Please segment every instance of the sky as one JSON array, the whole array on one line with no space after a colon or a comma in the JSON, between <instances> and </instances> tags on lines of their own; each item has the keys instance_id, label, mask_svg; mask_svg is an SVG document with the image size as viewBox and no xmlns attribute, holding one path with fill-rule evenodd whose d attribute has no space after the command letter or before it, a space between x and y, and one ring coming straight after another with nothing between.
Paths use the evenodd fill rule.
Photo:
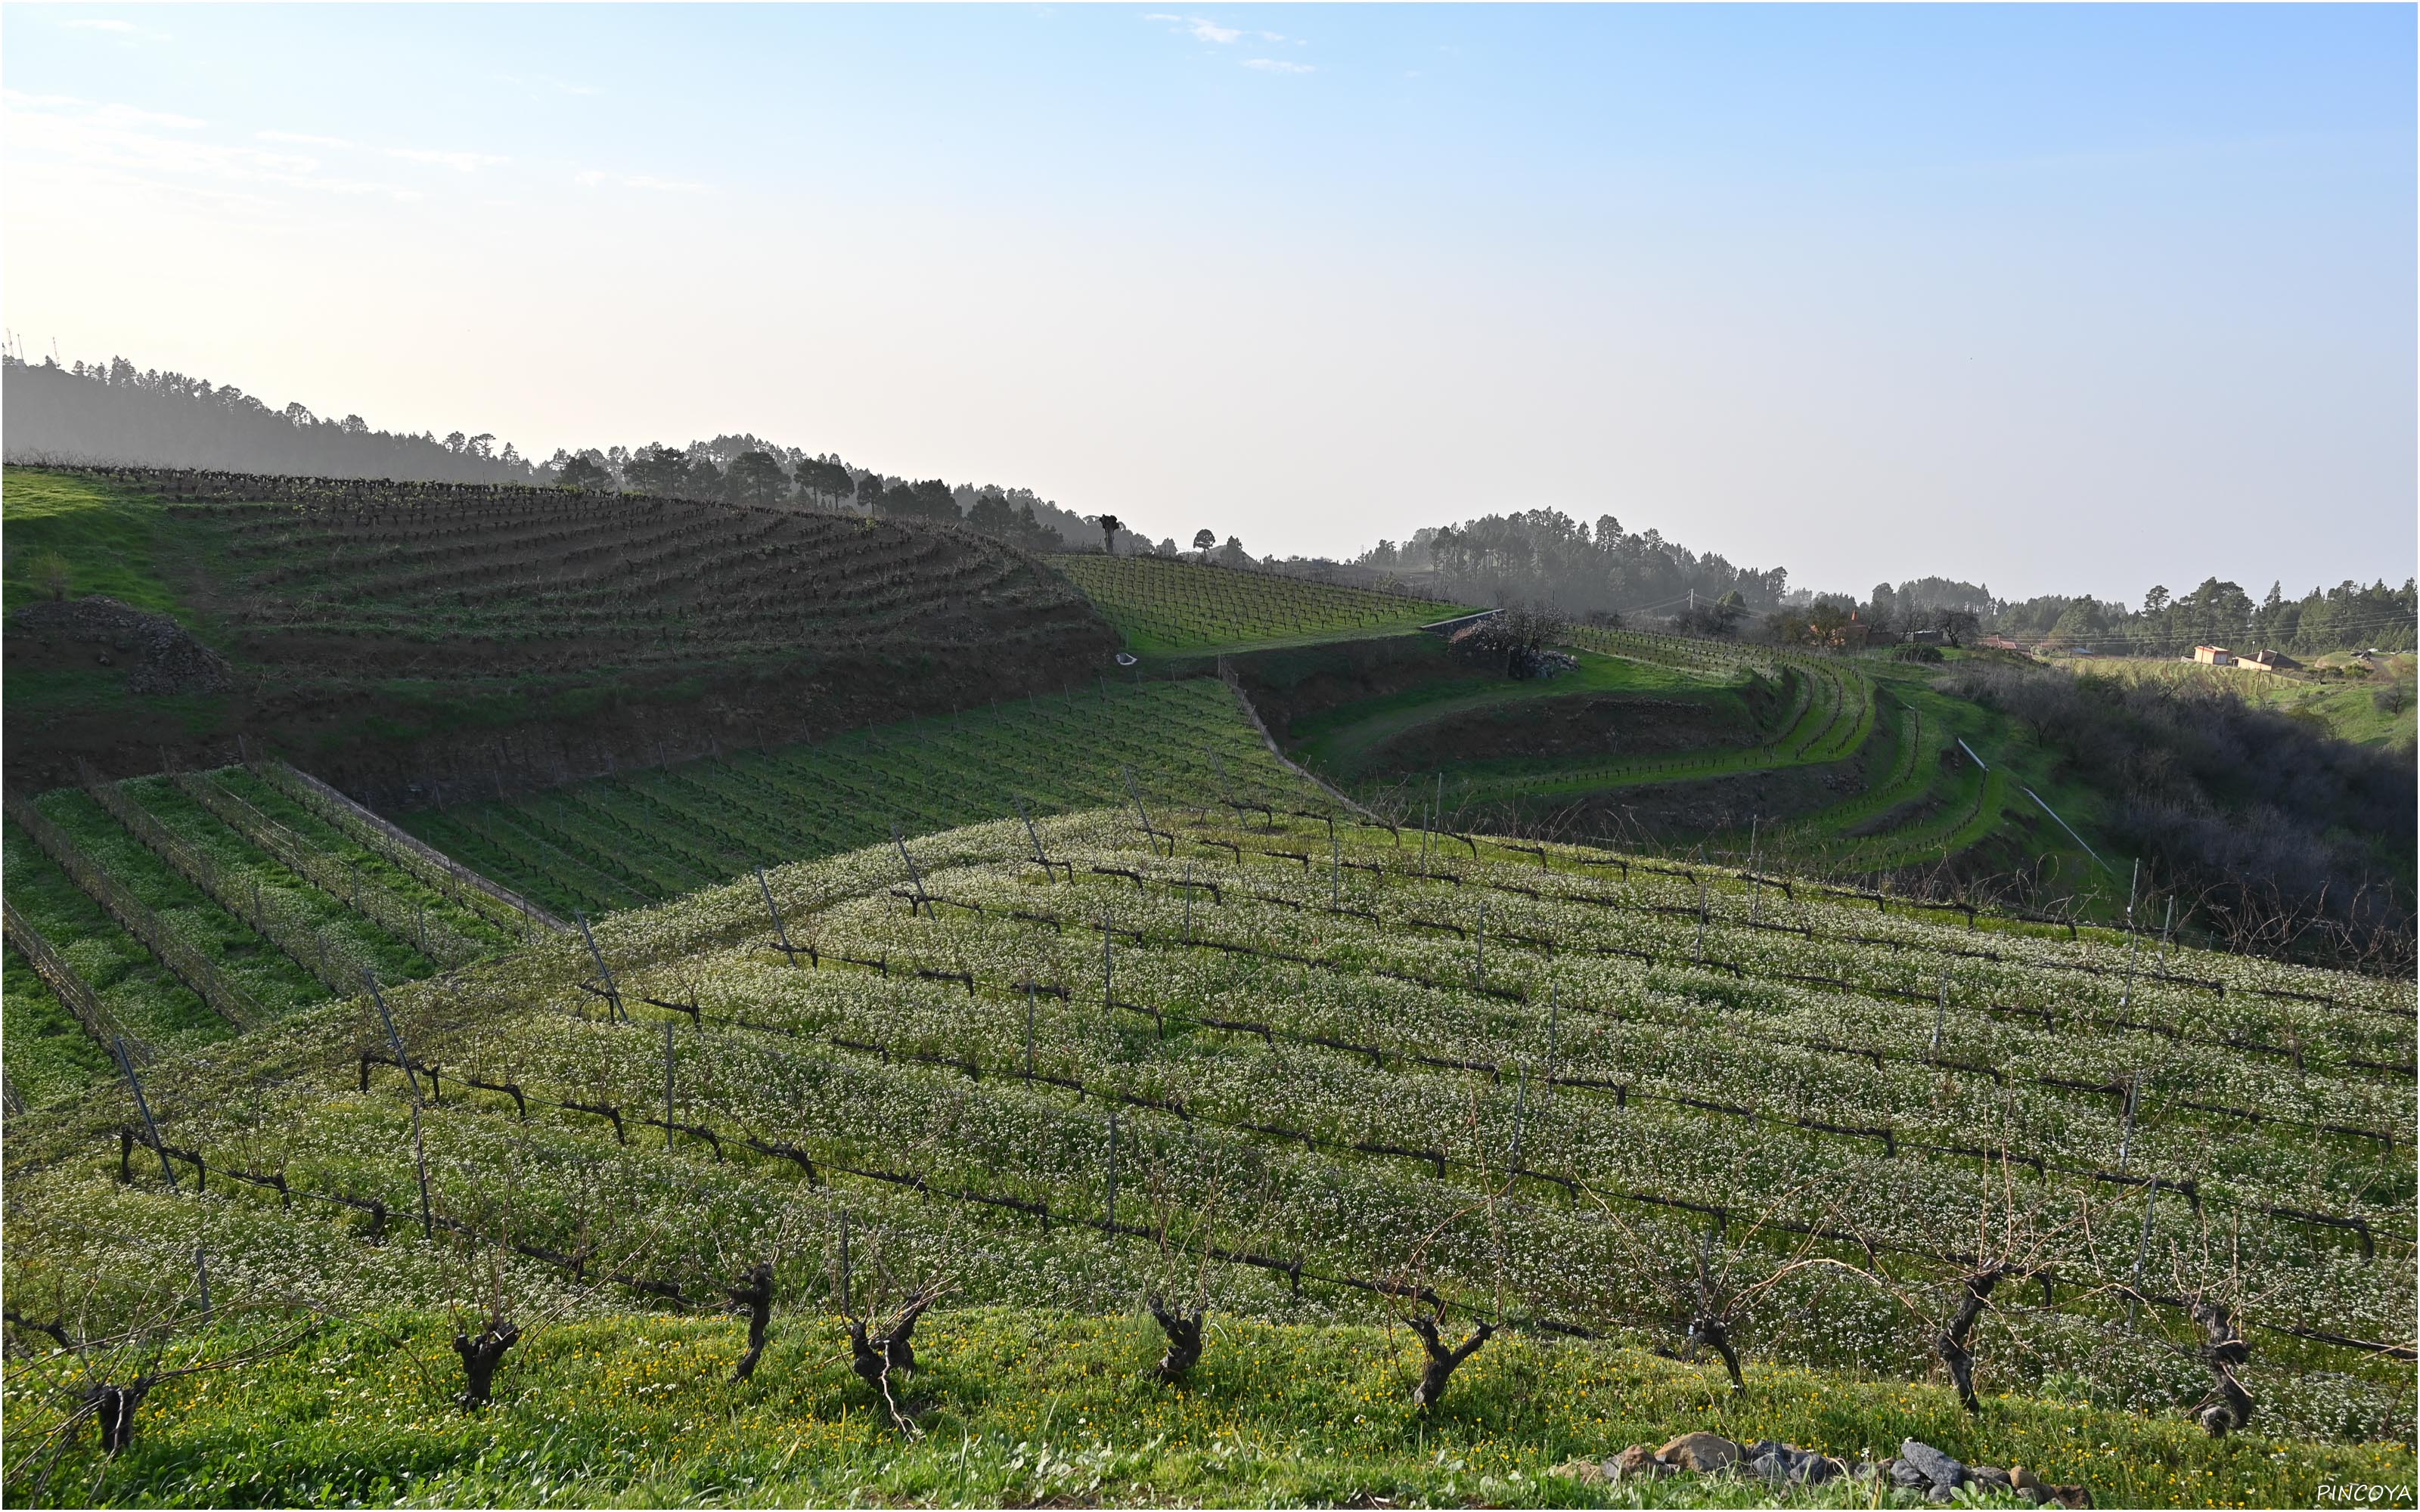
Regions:
<instances>
[{"instance_id":1,"label":"sky","mask_svg":"<svg viewBox=\"0 0 2420 1512\"><path fill-rule=\"evenodd\" d=\"M491 432L528 452L750 432L894 474L1013 486L1187 543L1203 526L1259 553L1346 554L1423 526L1532 507L1603 517L1828 590L1938 572L2013 595L2083 592L2129 600L2218 575L2261 591L2412 575L2416 554L2415 10L2412 6L535 6L0 8L0 316L29 357L130 358L393 429Z\"/></svg>"}]
</instances>

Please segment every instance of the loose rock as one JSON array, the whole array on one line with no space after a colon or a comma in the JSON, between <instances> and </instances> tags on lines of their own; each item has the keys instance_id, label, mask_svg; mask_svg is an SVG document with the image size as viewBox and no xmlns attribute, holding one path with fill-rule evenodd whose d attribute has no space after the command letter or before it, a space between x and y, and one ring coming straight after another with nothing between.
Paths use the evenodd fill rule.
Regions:
<instances>
[{"instance_id":1,"label":"loose rock","mask_svg":"<svg viewBox=\"0 0 2420 1512\"><path fill-rule=\"evenodd\" d=\"M1902 1463L1912 1465L1931 1485L1943 1490L1955 1491L1967 1478L1967 1467L1950 1456L1919 1441L1909 1439L1902 1442L1900 1456Z\"/></svg>"},{"instance_id":2,"label":"loose rock","mask_svg":"<svg viewBox=\"0 0 2420 1512\"><path fill-rule=\"evenodd\" d=\"M1844 1464L1814 1451L1804 1449L1768 1439L1746 1447L1743 1456L1756 1474L1772 1482L1787 1484L1805 1483L1819 1484L1847 1473Z\"/></svg>"},{"instance_id":3,"label":"loose rock","mask_svg":"<svg viewBox=\"0 0 2420 1512\"><path fill-rule=\"evenodd\" d=\"M1731 1440L1699 1430L1677 1437L1657 1450L1657 1458L1683 1469L1703 1473L1721 1472L1743 1458L1742 1447Z\"/></svg>"},{"instance_id":4,"label":"loose rock","mask_svg":"<svg viewBox=\"0 0 2420 1512\"><path fill-rule=\"evenodd\" d=\"M150 695L228 691L235 684L228 663L165 614L142 610L108 596L96 594L71 600L45 601L26 606L10 616L9 631L44 640L56 640L104 645L132 658L126 685L132 693ZM97 655L97 665L115 666L116 660L106 650Z\"/></svg>"}]
</instances>

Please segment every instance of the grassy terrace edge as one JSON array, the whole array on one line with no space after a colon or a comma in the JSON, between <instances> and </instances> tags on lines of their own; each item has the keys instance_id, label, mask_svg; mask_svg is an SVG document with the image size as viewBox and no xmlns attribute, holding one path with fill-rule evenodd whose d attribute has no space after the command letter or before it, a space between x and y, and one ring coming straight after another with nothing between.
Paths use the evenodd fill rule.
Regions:
<instances>
[{"instance_id":1,"label":"grassy terrace edge","mask_svg":"<svg viewBox=\"0 0 2420 1512\"><path fill-rule=\"evenodd\" d=\"M50 1499L93 1504L703 1504L1765 1505L1773 1492L1757 1480L1694 1475L1614 1487L1584 1473L1625 1446L1702 1429L1746 1442L1769 1437L1850 1458L1887 1456L1913 1436L1973 1463L2024 1464L2048 1480L2085 1483L2102 1505L2312 1505L2324 1484L2410 1485L2414 1457L2401 1444L2320 1445L2252 1434L2213 1442L2186 1423L2064 1401L1994 1396L1970 1419L1947 1388L1750 1365L1745 1394L1723 1390L1719 1370L1606 1345L1501 1334L1458 1372L1447 1408L1424 1422L1407 1403L1419 1350L1405 1329L1212 1318L1203 1360L1187 1389L1162 1388L1146 1374L1162 1343L1147 1314L1088 1316L1000 1306L938 1310L919 1331L921 1437L906 1441L867 1407L836 1318L809 1307L776 1313L768 1352L750 1382L729 1379L746 1333L740 1320L621 1314L534 1328L499 1374L496 1405L467 1414L451 1401L453 1321L441 1313L393 1314L328 1323L301 1347L242 1374L186 1376L154 1392L130 1451L105 1462L85 1435L58 1460ZM5 1427L14 1443L37 1446L54 1421L23 1387L50 1363L12 1361ZM177 1360L224 1358L271 1338L277 1323L258 1317L194 1335ZM1793 1505L1924 1504L1857 1481L1793 1491Z\"/></svg>"}]
</instances>

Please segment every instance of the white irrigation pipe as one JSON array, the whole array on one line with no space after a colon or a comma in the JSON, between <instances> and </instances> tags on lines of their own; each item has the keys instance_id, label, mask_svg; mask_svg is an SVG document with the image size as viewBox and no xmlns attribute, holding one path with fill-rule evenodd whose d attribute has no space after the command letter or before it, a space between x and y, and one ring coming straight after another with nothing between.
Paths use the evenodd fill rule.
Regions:
<instances>
[{"instance_id":1,"label":"white irrigation pipe","mask_svg":"<svg viewBox=\"0 0 2420 1512\"><path fill-rule=\"evenodd\" d=\"M2114 869L2102 859L2071 826L2032 790L2020 784L2022 790L2049 814L2104 871L2114 875Z\"/></svg>"},{"instance_id":2,"label":"white irrigation pipe","mask_svg":"<svg viewBox=\"0 0 2420 1512\"><path fill-rule=\"evenodd\" d=\"M2019 783L2021 790L2048 814L2104 871L2114 874L2114 871L2066 821L2029 787ZM1962 737L1957 737L1957 744L1980 769L1988 773L1989 767Z\"/></svg>"}]
</instances>

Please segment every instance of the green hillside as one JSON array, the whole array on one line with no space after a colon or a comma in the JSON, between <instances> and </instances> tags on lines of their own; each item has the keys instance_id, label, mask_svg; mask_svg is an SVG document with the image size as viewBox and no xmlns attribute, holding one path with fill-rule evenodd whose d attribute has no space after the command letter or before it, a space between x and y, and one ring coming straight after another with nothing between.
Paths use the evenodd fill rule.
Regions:
<instances>
[{"instance_id":1,"label":"green hillside","mask_svg":"<svg viewBox=\"0 0 2420 1512\"><path fill-rule=\"evenodd\" d=\"M2072 658L2057 664L2077 674L2166 682L2199 687L2222 687L2252 702L2314 720L2342 739L2362 745L2410 746L2414 741L2415 717L2420 715L2420 693L2415 693L2415 669L2420 669L2420 656L2407 652L2381 656L2370 663L2342 652L2315 656L2307 668L2275 672L2208 666L2167 658L2101 657Z\"/></svg>"},{"instance_id":2,"label":"green hillside","mask_svg":"<svg viewBox=\"0 0 2420 1512\"><path fill-rule=\"evenodd\" d=\"M2017 723L1934 688L1934 666L1877 656L1849 657L1575 625L1566 632L1577 669L1555 678L1512 681L1459 664L1435 640L1340 644L1246 655L1237 671L1292 755L1364 803L1404 822L1437 813L1451 826L1720 856L1790 872L1923 888L2021 871L2085 917L2110 918L2125 902L2111 843L2099 836L2101 804Z\"/></svg>"},{"instance_id":3,"label":"green hillside","mask_svg":"<svg viewBox=\"0 0 2420 1512\"><path fill-rule=\"evenodd\" d=\"M1290 577L1156 557L1071 554L1050 558L1116 628L1131 649L1148 655L1209 655L1250 648L1308 643L1404 630L1471 611L1465 608L1404 594L1317 582Z\"/></svg>"},{"instance_id":4,"label":"green hillside","mask_svg":"<svg viewBox=\"0 0 2420 1512\"><path fill-rule=\"evenodd\" d=\"M259 1500L399 1494L401 1471L458 1494L721 1498L706 1447L723 1443L760 1485L864 1486L955 1500L923 1478L960 1466L970 1500L1112 1434L1128 1456L1060 1490L1091 1501L1178 1475L1206 1499L1320 1499L1382 1484L1450 1500L1590 1500L1596 1490L1531 1483L1562 1458L1708 1422L1853 1453L1913 1434L2075 1474L2125 1500L2268 1500L2353 1466L2407 1475L2408 1453L2348 1447L2412 1431L2412 986L1898 904L1617 855L1233 810L1205 794L1140 817L1115 808L1045 820L995 822L778 869L744 881L595 921L606 978L575 933L387 992L396 1037L362 999L300 1010L201 1054L161 1057L143 1072L164 1157L120 1089L101 1088L10 1121L10 1304L91 1334L152 1317L199 1352L192 1257L209 1256L218 1309L308 1295L349 1319L304 1356L165 1388L146 1411L147 1484L218 1488L263 1473ZM1146 1290L1202 1299L1217 1319L1201 1383L1146 1432L1100 1416L1141 1388L1080 1365L1140 1355L1140 1324L1063 1321L1069 1347L1038 1351L1016 1306L1115 1319ZM894 1455L880 1397L835 1372L827 1308L842 1285L860 1309L945 1281L906 1409L925 1448ZM497 1377L506 1412L464 1421L442 1406L458 1380L437 1320L467 1296L537 1331ZM1405 1405L1403 1320L1411 1307L1507 1325L1424 1423ZM2210 1391L2191 1305L2217 1304L2242 1337L2255 1434L2211 1445L2180 1419ZM1959 1421L1931 1379L1934 1341L1978 1259L2006 1269L1973 1337L1982 1415ZM777 1347L748 1388L724 1385L735 1325L690 1321L759 1262L772 1267ZM1716 1319L1751 1367L1735 1397L1714 1362L1659 1364L1690 1316ZM11 1440L31 1443L69 1402L23 1360L9 1365ZM1397 1332L1289 1335L1236 1327L1388 1323ZM1999 1400L2009 1396L2089 1399L2100 1413ZM1230 1463L1209 1435L1274 1447ZM417 1067L418 1115L389 1047Z\"/></svg>"},{"instance_id":5,"label":"green hillside","mask_svg":"<svg viewBox=\"0 0 2420 1512\"><path fill-rule=\"evenodd\" d=\"M972 531L798 508L751 507L566 489L349 482L164 471L52 471L10 467L0 480L0 525L8 563L8 767L19 787L56 786L88 759L119 775L160 768L164 747L189 765L217 765L248 754L281 754L387 807L409 808L467 784L524 790L582 777L1044 690L1106 669L1115 636L1068 583L1033 558ZM162 668L141 622L93 603L100 596L167 616L201 643Z\"/></svg>"},{"instance_id":6,"label":"green hillside","mask_svg":"<svg viewBox=\"0 0 2420 1512\"><path fill-rule=\"evenodd\" d=\"M765 867L882 843L894 825L910 837L1013 814L1021 801L1034 816L1104 805L1230 800L1300 806L1316 794L1277 764L1225 687L1210 679L1170 683L1097 682L1052 695L852 732L830 741L733 755L584 783L523 798L469 804L405 815L405 826L452 856L570 915L659 902Z\"/></svg>"}]
</instances>

